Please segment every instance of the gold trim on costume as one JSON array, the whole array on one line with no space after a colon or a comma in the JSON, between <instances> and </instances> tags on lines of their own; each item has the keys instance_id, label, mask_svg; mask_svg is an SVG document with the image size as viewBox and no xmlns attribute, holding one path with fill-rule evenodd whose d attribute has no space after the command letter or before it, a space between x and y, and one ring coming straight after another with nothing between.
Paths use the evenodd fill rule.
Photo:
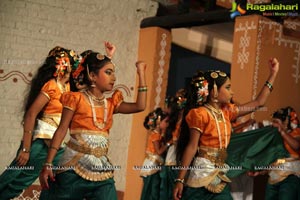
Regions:
<instances>
[{"instance_id":1,"label":"gold trim on costume","mask_svg":"<svg viewBox=\"0 0 300 200\"><path fill-rule=\"evenodd\" d=\"M73 134L79 134L94 135L101 135L107 138L109 137L109 135L107 131L99 131L85 130L81 130L77 129L79 130L71 130L70 132L71 136Z\"/></svg>"},{"instance_id":2,"label":"gold trim on costume","mask_svg":"<svg viewBox=\"0 0 300 200\"><path fill-rule=\"evenodd\" d=\"M196 127L190 127L190 129L194 129L200 132L201 135L203 132L200 128Z\"/></svg>"},{"instance_id":3,"label":"gold trim on costume","mask_svg":"<svg viewBox=\"0 0 300 200\"><path fill-rule=\"evenodd\" d=\"M198 152L198 156L209 160L217 166L223 166L227 157L227 149L223 148L221 149L215 148L203 147L199 147Z\"/></svg>"},{"instance_id":4,"label":"gold trim on costume","mask_svg":"<svg viewBox=\"0 0 300 200\"><path fill-rule=\"evenodd\" d=\"M98 158L99 158L106 155L108 151L108 148L104 148L100 147L92 148L78 145L70 141L67 144L68 147L73 150L84 154L88 154L93 155Z\"/></svg>"},{"instance_id":5,"label":"gold trim on costume","mask_svg":"<svg viewBox=\"0 0 300 200\"><path fill-rule=\"evenodd\" d=\"M63 108L65 108L69 110L74 111L74 109L68 106L63 106Z\"/></svg>"},{"instance_id":6,"label":"gold trim on costume","mask_svg":"<svg viewBox=\"0 0 300 200\"><path fill-rule=\"evenodd\" d=\"M77 164L73 167L76 169L74 169L77 174L83 178L90 181L101 181L106 180L113 177L113 171L94 172L88 170L83 167L79 164Z\"/></svg>"},{"instance_id":7,"label":"gold trim on costume","mask_svg":"<svg viewBox=\"0 0 300 200\"><path fill-rule=\"evenodd\" d=\"M50 96L45 92L43 91L39 92L47 97L45 98L49 98L47 99L50 100Z\"/></svg>"}]
</instances>

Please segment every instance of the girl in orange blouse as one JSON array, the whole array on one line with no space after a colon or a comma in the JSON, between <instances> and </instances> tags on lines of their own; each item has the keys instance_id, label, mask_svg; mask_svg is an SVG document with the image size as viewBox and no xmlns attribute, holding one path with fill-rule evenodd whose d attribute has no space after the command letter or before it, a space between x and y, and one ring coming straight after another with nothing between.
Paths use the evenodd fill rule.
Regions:
<instances>
[{"instance_id":1,"label":"girl in orange blouse","mask_svg":"<svg viewBox=\"0 0 300 200\"><path fill-rule=\"evenodd\" d=\"M40 180L41 186L45 189L49 188L48 182L50 185L49 196L45 199L99 199L116 200L117 198L113 177L113 171L114 167L107 156L109 144L109 131L112 125L113 118L113 114L120 113L128 114L143 111L146 105L147 88L146 86L145 75L146 63L139 61L136 64L140 87L138 89L137 101L133 103L128 103L123 101L123 97L120 91L115 91L111 98L105 98L104 92L112 90L116 80L115 73L115 67L110 58L94 51L87 51L83 53L81 61L76 70L72 72L72 79L80 90L77 92L69 92L64 94L61 99L63 106L62 120L54 135L43 170L40 175ZM54 157L67 132L68 128L70 129L70 139L60 160L57 173L54 180L54 175L52 169ZM49 177L51 181L47 182Z\"/></svg>"},{"instance_id":2,"label":"girl in orange blouse","mask_svg":"<svg viewBox=\"0 0 300 200\"><path fill-rule=\"evenodd\" d=\"M159 172L164 161L163 157L161 156L167 149L170 145L170 143L162 144L162 138L165 133L166 129L168 126L168 114L164 112L161 108L158 108L148 114L144 122L144 126L146 129L151 131L148 139L146 151L146 157L143 164L140 175L143 177L143 181L144 183L141 198L141 200L148 200L159 199L160 181Z\"/></svg>"},{"instance_id":3,"label":"girl in orange blouse","mask_svg":"<svg viewBox=\"0 0 300 200\"><path fill-rule=\"evenodd\" d=\"M273 126L278 128L279 133L280 133L284 143L284 146L289 153L289 157L285 158L281 158L276 161L272 164L275 170L268 171L269 177L268 183L266 188L265 199L270 200L278 199L279 200L300 199L300 140L300 134L299 121L296 113L294 109L290 107L282 108L272 114L273 120ZM278 170L278 168L285 169L283 170Z\"/></svg>"},{"instance_id":4,"label":"girl in orange blouse","mask_svg":"<svg viewBox=\"0 0 300 200\"><path fill-rule=\"evenodd\" d=\"M0 177L0 199L10 199L17 196L25 189L33 183L37 178L41 170L47 154L49 142L60 121L62 106L59 100L63 92L69 91L70 87L68 83L72 65L76 62L77 57L74 51L57 46L50 51L43 65L38 70L37 74L33 77L30 90L25 104L25 108L23 130L23 137L17 156L11 164L10 167L15 169L7 169ZM64 150L60 147L57 148L58 153L54 160L56 164L59 157Z\"/></svg>"},{"instance_id":5,"label":"girl in orange blouse","mask_svg":"<svg viewBox=\"0 0 300 200\"><path fill-rule=\"evenodd\" d=\"M264 85L256 99L245 104L237 106L233 104L230 104L233 94L229 77L224 72L218 71L208 71L204 73L199 72L192 80L191 86L187 88L187 103L182 124L181 132L177 147L180 160L181 166L173 193L174 200L183 199L191 200L196 199L232 199L227 183L231 181L226 175L229 166L224 163L226 156L226 149L229 143L231 131L231 121L237 117L242 115L249 114L265 104L266 100L273 88L272 85L277 75L279 68L279 64L276 58L270 60L270 74L265 85ZM183 184L188 185L183 191Z\"/></svg>"}]
</instances>

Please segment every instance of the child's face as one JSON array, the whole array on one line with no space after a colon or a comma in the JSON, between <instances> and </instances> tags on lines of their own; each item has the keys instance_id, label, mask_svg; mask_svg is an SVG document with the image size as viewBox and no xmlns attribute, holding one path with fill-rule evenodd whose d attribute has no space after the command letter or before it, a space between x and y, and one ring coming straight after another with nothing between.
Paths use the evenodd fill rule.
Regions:
<instances>
[{"instance_id":1,"label":"child's face","mask_svg":"<svg viewBox=\"0 0 300 200\"><path fill-rule=\"evenodd\" d=\"M103 92L107 91L111 91L113 88L114 84L116 80L115 73L114 65L112 63L108 63L100 69L96 77L96 84L97 88L101 90Z\"/></svg>"},{"instance_id":2,"label":"child's face","mask_svg":"<svg viewBox=\"0 0 300 200\"><path fill-rule=\"evenodd\" d=\"M218 101L221 103L230 103L230 99L231 100L233 96L233 92L231 88L231 82L229 78L228 78L225 83L221 86L218 92Z\"/></svg>"},{"instance_id":3,"label":"child's face","mask_svg":"<svg viewBox=\"0 0 300 200\"><path fill-rule=\"evenodd\" d=\"M159 127L160 125L160 129L164 129L163 130L167 128L169 124L169 117L166 117L161 121Z\"/></svg>"}]
</instances>

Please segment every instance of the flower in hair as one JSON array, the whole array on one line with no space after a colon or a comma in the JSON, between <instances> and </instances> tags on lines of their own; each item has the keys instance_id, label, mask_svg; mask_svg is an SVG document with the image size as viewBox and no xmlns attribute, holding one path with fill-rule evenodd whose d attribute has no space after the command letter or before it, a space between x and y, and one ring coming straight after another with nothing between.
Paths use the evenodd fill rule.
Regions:
<instances>
[{"instance_id":1,"label":"flower in hair","mask_svg":"<svg viewBox=\"0 0 300 200\"><path fill-rule=\"evenodd\" d=\"M208 95L209 94L208 89L208 82L206 80L202 80L204 81L198 82L197 98L197 102L198 104L202 104L205 99Z\"/></svg>"},{"instance_id":2,"label":"flower in hair","mask_svg":"<svg viewBox=\"0 0 300 200\"><path fill-rule=\"evenodd\" d=\"M179 109L183 109L185 107L187 100L185 97L179 96L177 98L177 105Z\"/></svg>"},{"instance_id":3,"label":"flower in hair","mask_svg":"<svg viewBox=\"0 0 300 200\"><path fill-rule=\"evenodd\" d=\"M60 76L60 77L64 76L66 72L70 66L70 62L69 58L64 56L65 57L57 58L56 59L56 70L53 75L55 77Z\"/></svg>"},{"instance_id":4,"label":"flower in hair","mask_svg":"<svg viewBox=\"0 0 300 200\"><path fill-rule=\"evenodd\" d=\"M154 128L155 128L156 124L156 122L159 116L154 112L150 114L152 115L149 116L149 120L147 124L151 129Z\"/></svg>"},{"instance_id":5,"label":"flower in hair","mask_svg":"<svg viewBox=\"0 0 300 200\"><path fill-rule=\"evenodd\" d=\"M72 77L75 79L77 79L80 74L84 69L83 65L82 67L82 63L83 63L85 59L80 56L79 56L78 60L76 62L73 67Z\"/></svg>"}]
</instances>

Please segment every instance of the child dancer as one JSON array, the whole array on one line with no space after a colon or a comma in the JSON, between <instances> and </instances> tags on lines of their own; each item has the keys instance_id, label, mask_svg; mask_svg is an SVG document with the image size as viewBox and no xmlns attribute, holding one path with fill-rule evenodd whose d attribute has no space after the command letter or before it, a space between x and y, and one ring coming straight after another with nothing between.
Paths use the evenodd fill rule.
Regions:
<instances>
[{"instance_id":1,"label":"child dancer","mask_svg":"<svg viewBox=\"0 0 300 200\"><path fill-rule=\"evenodd\" d=\"M113 114L118 113L128 114L143 111L146 105L147 90L145 78L146 63L140 61L136 63L137 71L139 78L139 85L137 98L136 102L128 103L123 101L123 97L120 91L115 91L111 98L104 98L104 92L112 90L116 80L115 73L115 67L109 58L97 52L91 51L87 51L81 61L77 68L72 74L72 78L76 83L75 85L80 86L81 90L77 92L69 92L64 94L61 99L63 106L63 113L61 122L54 135L48 154L47 158L40 176L40 180L41 186L45 189L49 189L48 178L50 178L50 189L48 199L85 199L116 200L117 196L113 178L113 166L107 156L109 144L109 131L112 125L113 118ZM55 175L55 182L52 169L54 157L67 132L70 127L70 141L68 142L59 164L60 171ZM82 89L84 85L88 88Z\"/></svg>"},{"instance_id":2,"label":"child dancer","mask_svg":"<svg viewBox=\"0 0 300 200\"><path fill-rule=\"evenodd\" d=\"M160 185L160 179L159 172L164 161L163 157L161 156L167 149L170 145L170 143L164 144L162 142L162 138L165 133L166 129L168 126L168 114L164 112L161 108L158 108L148 114L144 122L144 126L146 129L151 131L148 139L146 151L146 157L143 164L140 175L143 179L144 184L141 197L141 200L150 200L159 199Z\"/></svg>"},{"instance_id":3,"label":"child dancer","mask_svg":"<svg viewBox=\"0 0 300 200\"><path fill-rule=\"evenodd\" d=\"M50 51L43 65L38 70L37 74L33 77L30 90L25 105L25 109L23 129L23 138L16 157L10 165L9 168L14 168L14 170L8 168L0 177L0 199L10 199L16 197L36 180L41 170L47 154L49 142L60 121L62 106L59 100L63 92L69 91L70 87L68 83L72 65L76 62L77 57L74 51L57 46ZM64 149L59 146L57 148L57 156L55 157L53 162L56 164Z\"/></svg>"},{"instance_id":4,"label":"child dancer","mask_svg":"<svg viewBox=\"0 0 300 200\"><path fill-rule=\"evenodd\" d=\"M166 105L169 111L169 126L167 127L165 137L162 138L165 143L170 143L171 145L167 150L164 166L163 165L160 174L161 180L160 195L160 199L170 200L174 199L172 194L174 185L174 180L178 174L176 153L177 141L179 137L183 111L183 109L186 103L185 93L185 89L181 89L176 92L177 95L166 98Z\"/></svg>"},{"instance_id":5,"label":"child dancer","mask_svg":"<svg viewBox=\"0 0 300 200\"><path fill-rule=\"evenodd\" d=\"M208 71L204 73L199 72L193 79L191 85L187 89L187 103L182 124L181 132L178 144L178 153L181 163L182 168L179 172L177 179L175 179L176 184L174 189L173 196L175 200L182 199L186 199L190 200L197 199L232 199L227 183L230 181L226 174L228 170L228 166L225 162L227 156L226 149L229 143L231 131L231 121L238 117L252 112L264 105L269 95L273 88L273 83L277 75L279 68L279 63L275 58L270 61L270 74L265 85L264 85L256 99L245 104L238 106L230 104L233 94L229 77L224 72L218 71ZM188 185L183 191L183 184ZM186 176L189 168L190 168L188 176Z\"/></svg>"}]
</instances>

